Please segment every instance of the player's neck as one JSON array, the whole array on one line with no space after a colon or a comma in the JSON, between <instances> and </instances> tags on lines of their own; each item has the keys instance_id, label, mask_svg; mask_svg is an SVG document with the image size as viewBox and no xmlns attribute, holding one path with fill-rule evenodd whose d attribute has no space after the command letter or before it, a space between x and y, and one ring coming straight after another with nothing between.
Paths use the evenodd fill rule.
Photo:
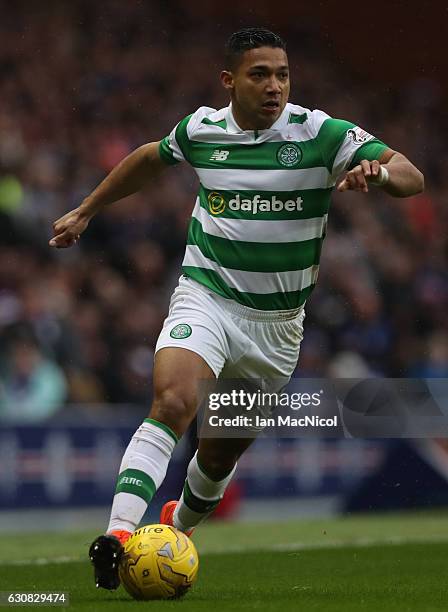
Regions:
<instances>
[{"instance_id":1,"label":"player's neck","mask_svg":"<svg viewBox=\"0 0 448 612\"><path fill-rule=\"evenodd\" d=\"M275 121L271 121L262 123L259 121L255 121L253 117L251 117L244 113L234 101L232 101L232 111L233 117L235 121L239 128L243 131L256 131L261 130L268 129L272 126Z\"/></svg>"}]
</instances>

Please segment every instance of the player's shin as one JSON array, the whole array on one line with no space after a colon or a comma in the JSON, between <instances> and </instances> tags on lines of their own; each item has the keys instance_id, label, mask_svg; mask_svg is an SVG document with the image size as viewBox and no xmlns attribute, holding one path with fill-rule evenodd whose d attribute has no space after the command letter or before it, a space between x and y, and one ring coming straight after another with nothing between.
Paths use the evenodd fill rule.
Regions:
<instances>
[{"instance_id":1,"label":"player's shin","mask_svg":"<svg viewBox=\"0 0 448 612\"><path fill-rule=\"evenodd\" d=\"M196 452L188 467L187 476L181 497L174 512L173 519L173 523L175 527L183 531L189 531L207 518L217 506L223 497L224 493L234 474L236 469L236 464L232 470L224 479L217 481L212 480L205 472L206 466L199 466Z\"/></svg>"},{"instance_id":2,"label":"player's shin","mask_svg":"<svg viewBox=\"0 0 448 612\"><path fill-rule=\"evenodd\" d=\"M169 462L177 440L175 433L166 425L152 419L145 419L132 438L123 457L120 469L107 532L122 530L133 532L140 522L153 496L164 480Z\"/></svg>"}]
</instances>

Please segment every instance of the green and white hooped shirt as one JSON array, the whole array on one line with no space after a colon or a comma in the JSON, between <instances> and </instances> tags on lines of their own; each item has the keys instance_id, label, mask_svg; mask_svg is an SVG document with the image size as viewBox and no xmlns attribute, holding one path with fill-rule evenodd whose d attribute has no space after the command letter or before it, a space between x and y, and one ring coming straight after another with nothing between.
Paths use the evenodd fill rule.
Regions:
<instances>
[{"instance_id":1,"label":"green and white hooped shirt","mask_svg":"<svg viewBox=\"0 0 448 612\"><path fill-rule=\"evenodd\" d=\"M185 274L220 295L252 308L263 310L287 310L297 308L303 304L316 284L322 245L325 235L331 191L339 174L357 165L361 159L377 160L386 148L385 144L350 122L331 118L324 111L307 109L289 102L279 118L270 129L255 131L242 131L234 120L231 106L218 110L204 106L182 120L160 144L160 157L170 165L186 160L193 166L200 180L200 186L189 228L186 250L182 267Z\"/></svg>"}]
</instances>

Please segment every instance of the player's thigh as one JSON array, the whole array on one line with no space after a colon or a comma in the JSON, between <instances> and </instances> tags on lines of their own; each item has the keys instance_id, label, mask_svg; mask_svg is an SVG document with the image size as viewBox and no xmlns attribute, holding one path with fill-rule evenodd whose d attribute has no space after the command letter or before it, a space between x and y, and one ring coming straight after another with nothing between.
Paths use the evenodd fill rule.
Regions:
<instances>
[{"instance_id":1,"label":"player's thigh","mask_svg":"<svg viewBox=\"0 0 448 612\"><path fill-rule=\"evenodd\" d=\"M200 395L201 381L210 380L215 380L215 376L211 368L201 356L194 352L187 349L175 347L168 347L159 350L155 356L153 378L154 397L149 416L166 424L179 436L183 434L194 417L201 399Z\"/></svg>"},{"instance_id":2,"label":"player's thigh","mask_svg":"<svg viewBox=\"0 0 448 612\"><path fill-rule=\"evenodd\" d=\"M247 449L252 444L256 438L202 438L199 440L198 453L198 462L204 469L209 477L216 481L221 480L227 476L233 468L239 458Z\"/></svg>"}]
</instances>

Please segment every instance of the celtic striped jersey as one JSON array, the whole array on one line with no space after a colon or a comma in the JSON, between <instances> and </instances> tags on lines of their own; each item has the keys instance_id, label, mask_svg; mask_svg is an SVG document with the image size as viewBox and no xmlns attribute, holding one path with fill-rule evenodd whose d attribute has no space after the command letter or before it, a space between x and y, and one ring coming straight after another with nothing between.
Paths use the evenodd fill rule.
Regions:
<instances>
[{"instance_id":1,"label":"celtic striped jersey","mask_svg":"<svg viewBox=\"0 0 448 612\"><path fill-rule=\"evenodd\" d=\"M174 164L185 160L193 166L201 182L190 224L183 266L183 273L215 292L250 307L263 310L285 310L297 308L305 302L317 280L322 243L325 235L331 191L339 174L357 164L362 159L378 159L386 148L385 144L350 122L331 118L320 110L311 110L288 103L280 116L270 129L255 131L241 131L233 116L231 106L218 110L204 106L182 120L160 144L160 156L167 164Z\"/></svg>"}]
</instances>

